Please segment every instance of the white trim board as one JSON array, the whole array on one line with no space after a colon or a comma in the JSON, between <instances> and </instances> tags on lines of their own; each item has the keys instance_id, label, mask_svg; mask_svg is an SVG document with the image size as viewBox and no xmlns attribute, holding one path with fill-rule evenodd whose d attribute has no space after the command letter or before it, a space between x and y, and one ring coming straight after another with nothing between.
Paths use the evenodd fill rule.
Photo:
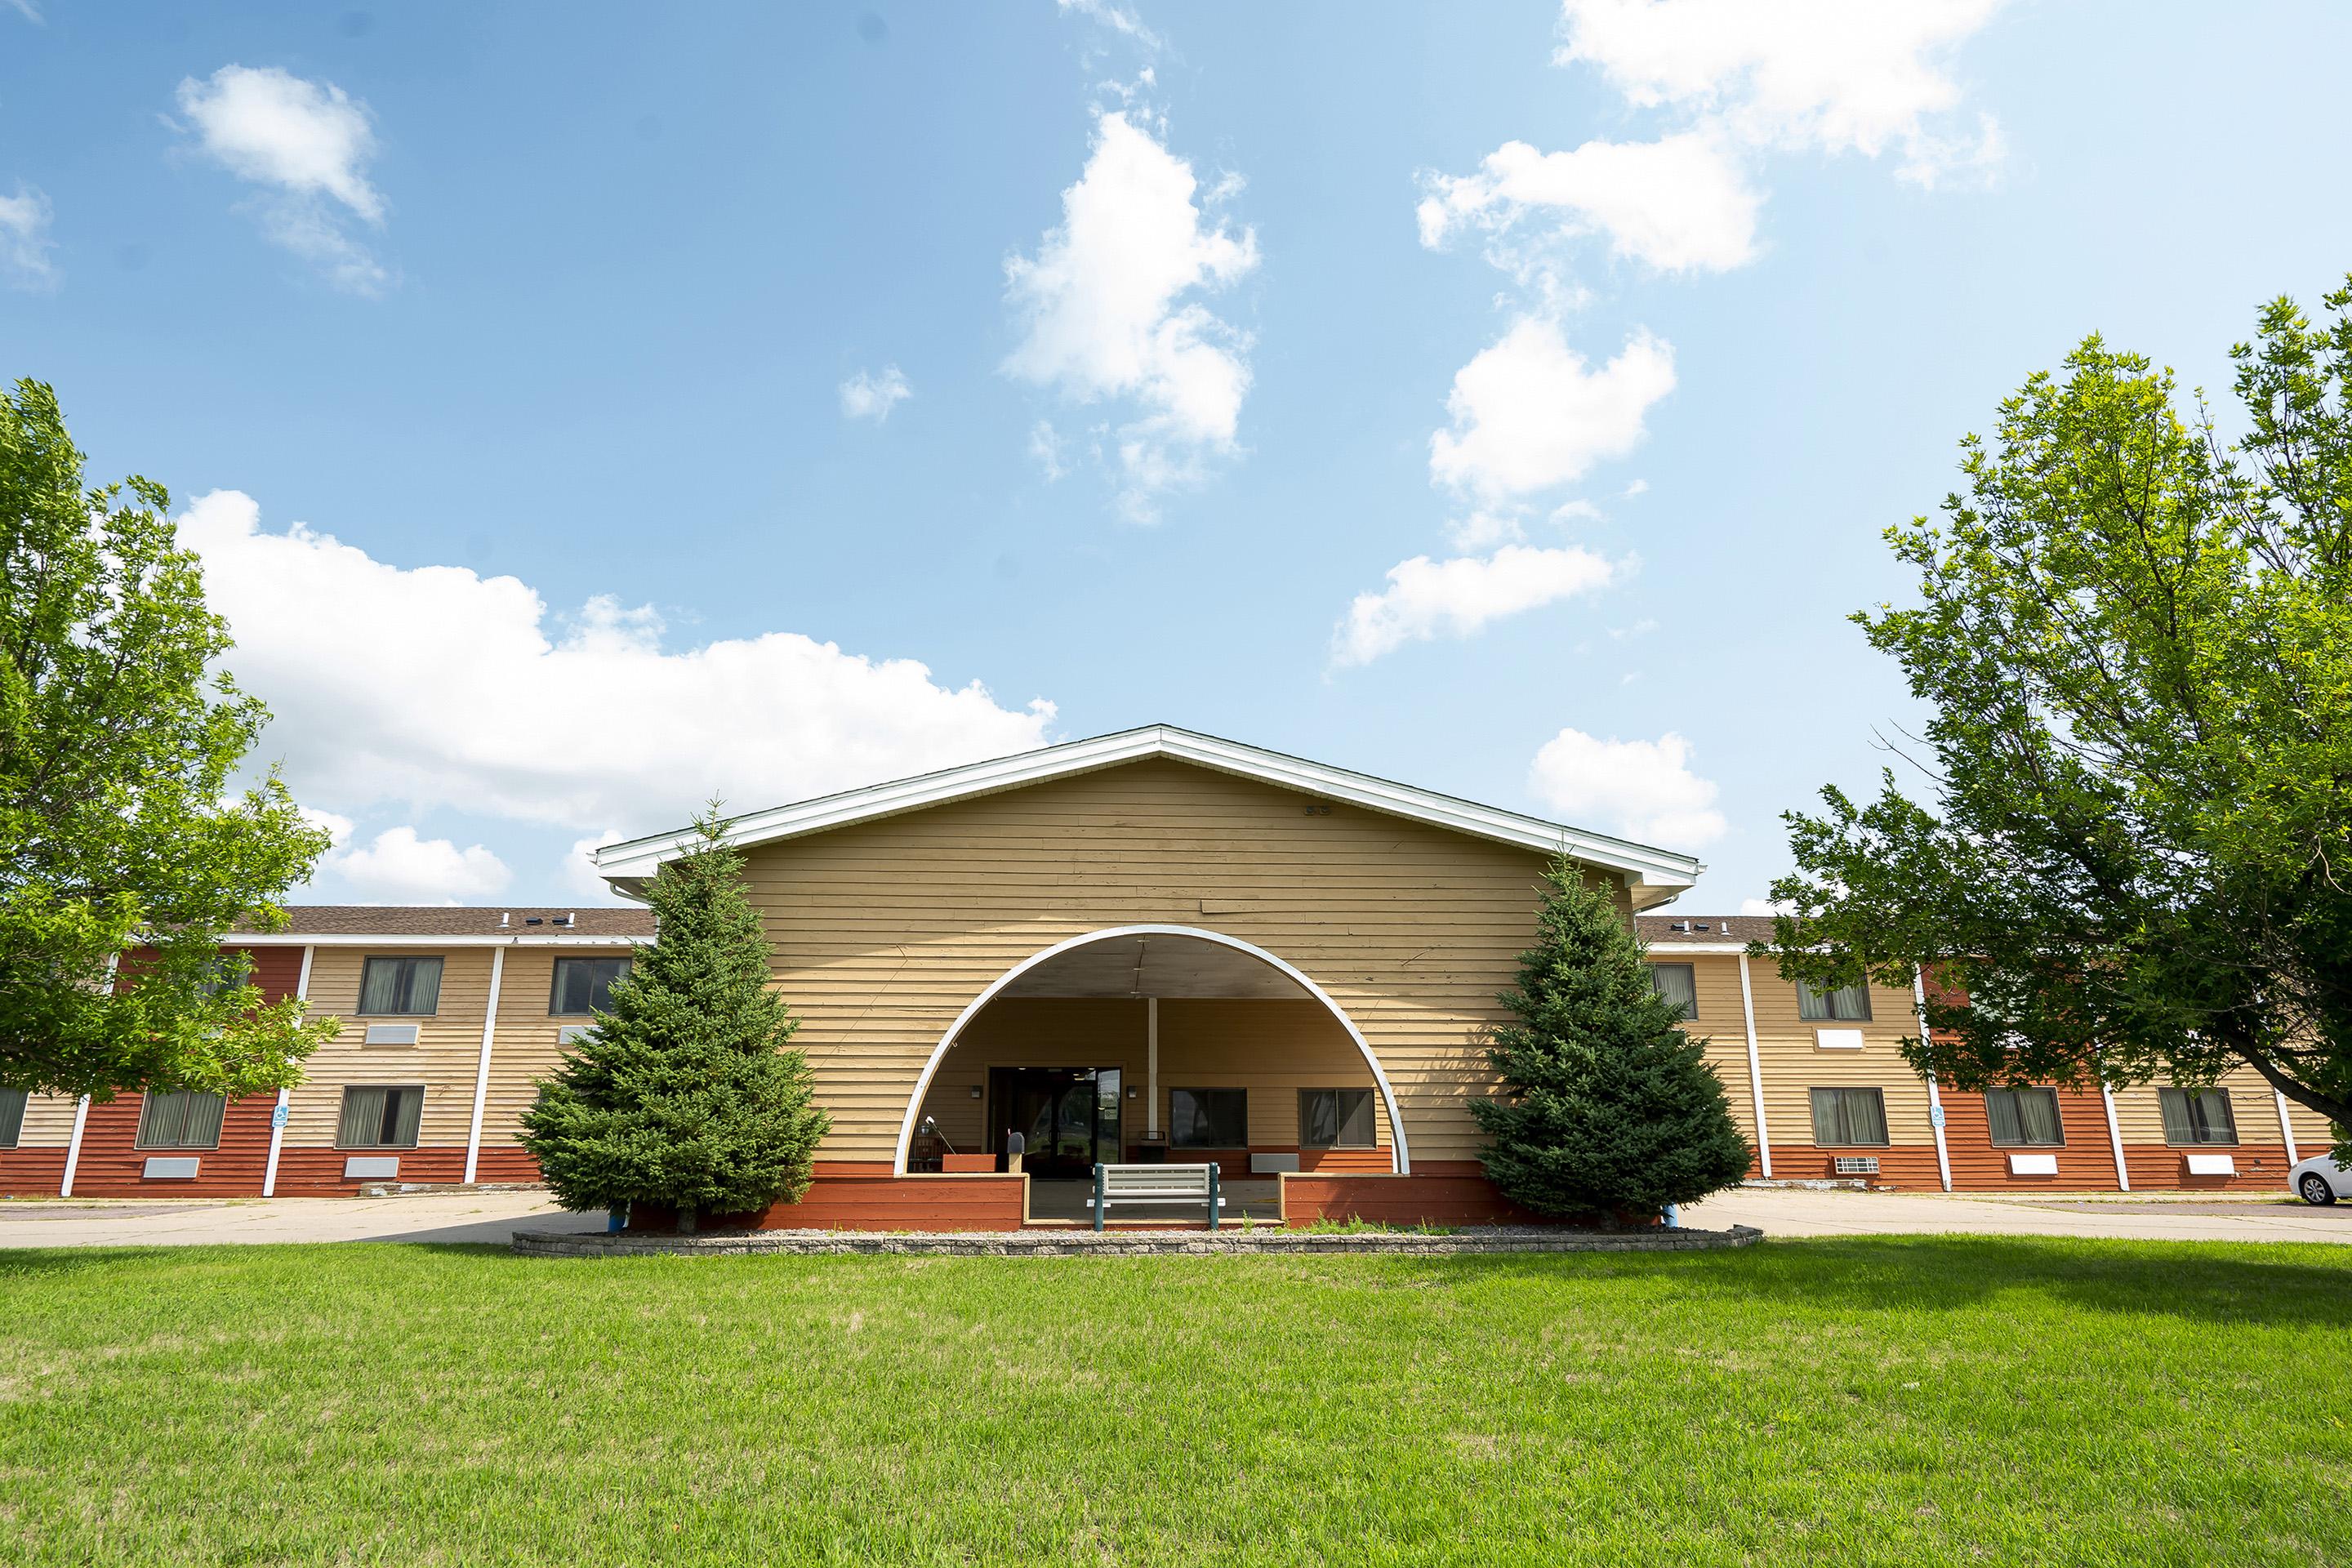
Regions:
<instances>
[{"instance_id":1,"label":"white trim board","mask_svg":"<svg viewBox=\"0 0 2352 1568\"><path fill-rule=\"evenodd\" d=\"M1573 859L1617 872L1624 878L1637 909L1655 907L1693 886L1706 867L1694 858L1170 726L1154 725L1024 752L749 814L728 821L722 841L739 849L1147 759L1166 758L1536 851L1564 853ZM691 827L604 846L593 854L598 870L619 891L629 896L666 861L692 848L699 835Z\"/></svg>"}]
</instances>

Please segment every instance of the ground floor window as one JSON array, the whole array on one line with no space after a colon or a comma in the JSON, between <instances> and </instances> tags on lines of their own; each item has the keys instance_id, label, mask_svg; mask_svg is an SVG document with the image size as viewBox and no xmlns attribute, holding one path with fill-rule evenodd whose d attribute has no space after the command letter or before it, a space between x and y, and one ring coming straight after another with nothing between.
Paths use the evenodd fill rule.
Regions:
<instances>
[{"instance_id":1,"label":"ground floor window","mask_svg":"<svg viewBox=\"0 0 2352 1568\"><path fill-rule=\"evenodd\" d=\"M15 1148L21 1138L22 1124L28 1097L26 1090L0 1088L0 1148Z\"/></svg>"},{"instance_id":2,"label":"ground floor window","mask_svg":"<svg viewBox=\"0 0 2352 1568\"><path fill-rule=\"evenodd\" d=\"M1990 1089L1985 1096L1991 1142L1998 1146L2061 1146L2064 1141L2056 1090L2046 1088Z\"/></svg>"},{"instance_id":3,"label":"ground floor window","mask_svg":"<svg viewBox=\"0 0 2352 1568\"><path fill-rule=\"evenodd\" d=\"M1687 963L1654 963L1649 965L1652 986L1661 997L1677 1007L1683 1019L1694 1019L1696 1016L1696 1005L1694 964Z\"/></svg>"},{"instance_id":4,"label":"ground floor window","mask_svg":"<svg viewBox=\"0 0 2352 1568\"><path fill-rule=\"evenodd\" d=\"M1377 1142L1372 1092L1370 1089L1324 1089L1299 1090L1300 1146L1307 1148L1372 1148Z\"/></svg>"},{"instance_id":5,"label":"ground floor window","mask_svg":"<svg viewBox=\"0 0 2352 1568\"><path fill-rule=\"evenodd\" d=\"M2228 1090L2218 1089L2158 1089L2166 1142L2174 1145L2236 1145L2238 1139Z\"/></svg>"},{"instance_id":6,"label":"ground floor window","mask_svg":"<svg viewBox=\"0 0 2352 1568\"><path fill-rule=\"evenodd\" d=\"M1248 1147L1245 1090L1238 1089L1179 1089L1170 1090L1171 1146L1178 1148L1239 1149Z\"/></svg>"},{"instance_id":7,"label":"ground floor window","mask_svg":"<svg viewBox=\"0 0 2352 1568\"><path fill-rule=\"evenodd\" d=\"M337 1139L338 1147L409 1149L417 1147L424 1090L421 1087L352 1086L345 1088Z\"/></svg>"},{"instance_id":8,"label":"ground floor window","mask_svg":"<svg viewBox=\"0 0 2352 1568\"><path fill-rule=\"evenodd\" d=\"M1875 1088L1815 1088L1810 1091L1814 1142L1817 1146L1886 1146L1889 1142L1882 1091Z\"/></svg>"},{"instance_id":9,"label":"ground floor window","mask_svg":"<svg viewBox=\"0 0 2352 1568\"><path fill-rule=\"evenodd\" d=\"M222 1095L184 1091L144 1095L135 1145L142 1149L217 1149L226 1104Z\"/></svg>"}]
</instances>

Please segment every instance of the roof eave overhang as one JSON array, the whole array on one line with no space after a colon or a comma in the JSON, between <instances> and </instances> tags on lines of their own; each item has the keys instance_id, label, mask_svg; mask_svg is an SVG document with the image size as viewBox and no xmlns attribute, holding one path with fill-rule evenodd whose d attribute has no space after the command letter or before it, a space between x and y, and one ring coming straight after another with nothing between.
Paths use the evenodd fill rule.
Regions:
<instances>
[{"instance_id":1,"label":"roof eave overhang","mask_svg":"<svg viewBox=\"0 0 2352 1568\"><path fill-rule=\"evenodd\" d=\"M1692 886L1706 868L1689 857L1172 727L1153 726L1009 756L747 815L729 822L722 838L730 847L748 848L1147 759L1166 758L1542 853L1558 853L1615 872L1624 880L1635 909L1655 907ZM661 863L692 847L699 836L690 827L604 847L594 854L598 871L624 896L636 897Z\"/></svg>"}]
</instances>

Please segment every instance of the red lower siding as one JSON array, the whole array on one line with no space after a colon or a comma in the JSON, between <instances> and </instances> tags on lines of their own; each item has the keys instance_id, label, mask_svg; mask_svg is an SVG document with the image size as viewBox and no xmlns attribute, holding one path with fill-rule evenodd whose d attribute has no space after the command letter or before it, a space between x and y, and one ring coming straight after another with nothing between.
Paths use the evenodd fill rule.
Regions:
<instances>
[{"instance_id":1,"label":"red lower siding","mask_svg":"<svg viewBox=\"0 0 2352 1568\"><path fill-rule=\"evenodd\" d=\"M465 1150L461 1144L393 1151L352 1151L287 1146L281 1150L276 1189L278 1196L354 1196L362 1186L389 1179L404 1183L455 1184L463 1180ZM353 1157L398 1157L398 1175L394 1178L345 1178L345 1162Z\"/></svg>"},{"instance_id":2,"label":"red lower siding","mask_svg":"<svg viewBox=\"0 0 2352 1568\"><path fill-rule=\"evenodd\" d=\"M1775 1181L1865 1180L1874 1184L1908 1190L1941 1190L1941 1177L1934 1145L1902 1145L1876 1149L1862 1148L1831 1149L1786 1144L1772 1146L1772 1176ZM1876 1156L1880 1173L1874 1177L1839 1177L1833 1161L1839 1156Z\"/></svg>"},{"instance_id":3,"label":"red lower siding","mask_svg":"<svg viewBox=\"0 0 2352 1568\"><path fill-rule=\"evenodd\" d=\"M2102 1097L2063 1090L2058 1091L2063 1147L2013 1150L1992 1145L1984 1097L1979 1093L1948 1092L1941 1097L1947 1118L1946 1139L1956 1191L2021 1190L2095 1191L2119 1189ZM2056 1175L2013 1175L2009 1170L2011 1153L2055 1154Z\"/></svg>"},{"instance_id":4,"label":"red lower siding","mask_svg":"<svg viewBox=\"0 0 2352 1568\"><path fill-rule=\"evenodd\" d=\"M275 1094L251 1096L230 1103L225 1110L219 1146L210 1150L141 1150L135 1146L143 1096L127 1091L110 1102L90 1104L74 1180L74 1196L218 1196L258 1194L266 1164ZM189 1180L148 1180L143 1173L149 1157L193 1157L198 1161L198 1176Z\"/></svg>"},{"instance_id":5,"label":"red lower siding","mask_svg":"<svg viewBox=\"0 0 2352 1568\"><path fill-rule=\"evenodd\" d=\"M1455 1226L1560 1224L1561 1219L1526 1211L1504 1197L1486 1178L1481 1166L1474 1162L1420 1162L1411 1174L1297 1173L1281 1178L1285 1223L1297 1227L1317 1221L1359 1219L1380 1224Z\"/></svg>"},{"instance_id":6,"label":"red lower siding","mask_svg":"<svg viewBox=\"0 0 2352 1568\"><path fill-rule=\"evenodd\" d=\"M2236 1168L2236 1175L2224 1177L2189 1177L2186 1173L2186 1150L2164 1145L2126 1145L2126 1159L2134 1190L2224 1191L2259 1190L2276 1193L2284 1192L2289 1164L2283 1143L2250 1143L2197 1151L2231 1154Z\"/></svg>"},{"instance_id":7,"label":"red lower siding","mask_svg":"<svg viewBox=\"0 0 2352 1568\"><path fill-rule=\"evenodd\" d=\"M484 1146L479 1150L477 1163L477 1181L482 1183L536 1183L542 1179L534 1157L520 1147L500 1147Z\"/></svg>"},{"instance_id":8,"label":"red lower siding","mask_svg":"<svg viewBox=\"0 0 2352 1568\"><path fill-rule=\"evenodd\" d=\"M1026 1176L1016 1174L941 1174L896 1175L889 1162L819 1162L811 1186L799 1203L774 1205L760 1215L713 1216L705 1223L714 1227L747 1225L761 1229L1005 1231L1021 1229L1025 1220ZM630 1212L631 1229L670 1230L676 1226L672 1211L641 1205Z\"/></svg>"},{"instance_id":9,"label":"red lower siding","mask_svg":"<svg viewBox=\"0 0 2352 1568\"><path fill-rule=\"evenodd\" d=\"M0 1197L55 1195L59 1192L68 1151L61 1145L0 1150Z\"/></svg>"}]
</instances>

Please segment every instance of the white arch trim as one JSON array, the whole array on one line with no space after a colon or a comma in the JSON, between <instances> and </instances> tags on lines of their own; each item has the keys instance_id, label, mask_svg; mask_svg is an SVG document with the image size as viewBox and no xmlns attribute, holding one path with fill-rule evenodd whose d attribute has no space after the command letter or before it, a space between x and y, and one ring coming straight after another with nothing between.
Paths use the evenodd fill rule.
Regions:
<instances>
[{"instance_id":1,"label":"white arch trim","mask_svg":"<svg viewBox=\"0 0 2352 1568\"><path fill-rule=\"evenodd\" d=\"M1048 946L1011 968L991 984L959 1015L929 1055L910 1098L894 1154L894 1174L906 1175L910 1143L936 1070L969 1023L1008 985L1031 970L1067 952L1101 942L1138 936L1170 935L1206 941L1248 955L1279 971L1316 999L1344 1028L1370 1068L1385 1107L1391 1133L1392 1171L1399 1174L1411 1173L1407 1136L1393 1090L1374 1052L1349 1016L1313 979L1280 957L1248 942L1210 930L1171 924L1137 924L1101 929Z\"/></svg>"}]
</instances>

